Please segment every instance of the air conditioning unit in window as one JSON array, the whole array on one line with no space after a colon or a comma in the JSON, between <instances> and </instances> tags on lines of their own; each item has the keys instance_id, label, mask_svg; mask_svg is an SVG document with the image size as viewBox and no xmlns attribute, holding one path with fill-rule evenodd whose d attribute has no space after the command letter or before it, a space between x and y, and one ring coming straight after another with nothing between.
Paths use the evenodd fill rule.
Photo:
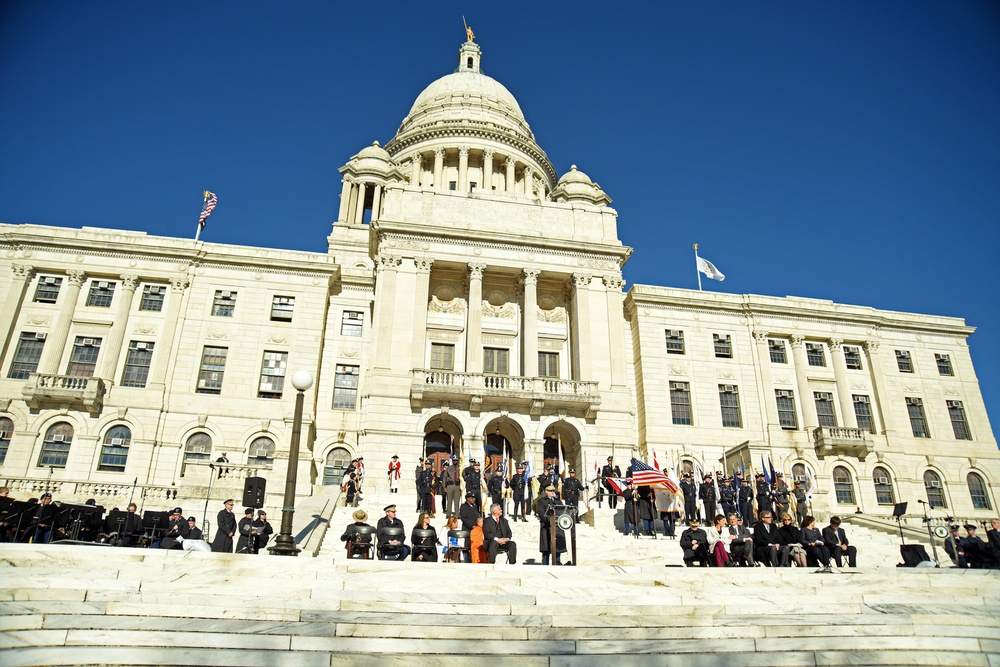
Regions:
<instances>
[{"instance_id":1,"label":"air conditioning unit in window","mask_svg":"<svg viewBox=\"0 0 1000 667\"><path fill-rule=\"evenodd\" d=\"M887 477L876 477L875 479L875 483L879 485L888 485L889 481Z\"/></svg>"},{"instance_id":2,"label":"air conditioning unit in window","mask_svg":"<svg viewBox=\"0 0 1000 667\"><path fill-rule=\"evenodd\" d=\"M144 342L137 342L135 345L135 349L140 350L146 350L148 347L148 343Z\"/></svg>"},{"instance_id":3,"label":"air conditioning unit in window","mask_svg":"<svg viewBox=\"0 0 1000 667\"><path fill-rule=\"evenodd\" d=\"M738 388L734 385L723 385L723 391L727 393L736 393Z\"/></svg>"},{"instance_id":4,"label":"air conditioning unit in window","mask_svg":"<svg viewBox=\"0 0 1000 667\"><path fill-rule=\"evenodd\" d=\"M675 390L687 390L687 383L681 382L670 382L670 389Z\"/></svg>"},{"instance_id":5,"label":"air conditioning unit in window","mask_svg":"<svg viewBox=\"0 0 1000 667\"><path fill-rule=\"evenodd\" d=\"M780 397L787 397L791 398L793 395L791 390L777 390L777 396Z\"/></svg>"},{"instance_id":6,"label":"air conditioning unit in window","mask_svg":"<svg viewBox=\"0 0 1000 667\"><path fill-rule=\"evenodd\" d=\"M930 480L927 485L931 488L941 488L941 482L938 480Z\"/></svg>"},{"instance_id":7,"label":"air conditioning unit in window","mask_svg":"<svg viewBox=\"0 0 1000 667\"><path fill-rule=\"evenodd\" d=\"M922 400L919 398L906 397L906 404L909 405L918 406L922 405Z\"/></svg>"},{"instance_id":8,"label":"air conditioning unit in window","mask_svg":"<svg viewBox=\"0 0 1000 667\"><path fill-rule=\"evenodd\" d=\"M47 285L53 285L57 284L57 279L54 277L45 277L42 282Z\"/></svg>"},{"instance_id":9,"label":"air conditioning unit in window","mask_svg":"<svg viewBox=\"0 0 1000 667\"><path fill-rule=\"evenodd\" d=\"M106 281L98 281L96 284L99 289L107 289L110 287L110 283Z\"/></svg>"},{"instance_id":10,"label":"air conditioning unit in window","mask_svg":"<svg viewBox=\"0 0 1000 667\"><path fill-rule=\"evenodd\" d=\"M45 340L48 334L44 332L40 332L35 334L35 339L40 340Z\"/></svg>"},{"instance_id":11,"label":"air conditioning unit in window","mask_svg":"<svg viewBox=\"0 0 1000 667\"><path fill-rule=\"evenodd\" d=\"M808 480L807 476L803 475L797 475L799 476L794 476L793 481L804 483Z\"/></svg>"},{"instance_id":12,"label":"air conditioning unit in window","mask_svg":"<svg viewBox=\"0 0 1000 667\"><path fill-rule=\"evenodd\" d=\"M207 381L203 379L200 379L197 386L200 388L206 388L207 386Z\"/></svg>"},{"instance_id":13,"label":"air conditioning unit in window","mask_svg":"<svg viewBox=\"0 0 1000 667\"><path fill-rule=\"evenodd\" d=\"M947 403L947 407L952 408L959 408L963 407L961 401L952 400L948 400Z\"/></svg>"},{"instance_id":14,"label":"air conditioning unit in window","mask_svg":"<svg viewBox=\"0 0 1000 667\"><path fill-rule=\"evenodd\" d=\"M52 437L52 441L55 442L64 442L65 440L65 435L61 434L54 434Z\"/></svg>"},{"instance_id":15,"label":"air conditioning unit in window","mask_svg":"<svg viewBox=\"0 0 1000 667\"><path fill-rule=\"evenodd\" d=\"M231 298L231 294L233 294L229 291L221 291L220 293L220 297L226 299L227 299Z\"/></svg>"},{"instance_id":16,"label":"air conditioning unit in window","mask_svg":"<svg viewBox=\"0 0 1000 667\"><path fill-rule=\"evenodd\" d=\"M83 338L81 341L81 345L86 346L94 346L95 342L95 339L91 338Z\"/></svg>"},{"instance_id":17,"label":"air conditioning unit in window","mask_svg":"<svg viewBox=\"0 0 1000 667\"><path fill-rule=\"evenodd\" d=\"M681 334L682 333L678 330L666 330L666 335L671 338L679 338Z\"/></svg>"},{"instance_id":18,"label":"air conditioning unit in window","mask_svg":"<svg viewBox=\"0 0 1000 667\"><path fill-rule=\"evenodd\" d=\"M110 444L112 445L119 446L124 444L125 440L124 438L112 438Z\"/></svg>"}]
</instances>

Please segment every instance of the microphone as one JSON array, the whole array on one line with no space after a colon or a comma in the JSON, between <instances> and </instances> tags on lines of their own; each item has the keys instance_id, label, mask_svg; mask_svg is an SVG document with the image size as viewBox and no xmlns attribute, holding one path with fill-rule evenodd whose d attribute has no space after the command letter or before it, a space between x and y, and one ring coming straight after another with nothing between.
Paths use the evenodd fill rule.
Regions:
<instances>
[{"instance_id":1,"label":"microphone","mask_svg":"<svg viewBox=\"0 0 1000 667\"><path fill-rule=\"evenodd\" d=\"M209 466L211 470L214 470L215 468L213 463L210 463Z\"/></svg>"},{"instance_id":2,"label":"microphone","mask_svg":"<svg viewBox=\"0 0 1000 667\"><path fill-rule=\"evenodd\" d=\"M922 504L926 504L927 503L923 500L918 499L918 503Z\"/></svg>"}]
</instances>

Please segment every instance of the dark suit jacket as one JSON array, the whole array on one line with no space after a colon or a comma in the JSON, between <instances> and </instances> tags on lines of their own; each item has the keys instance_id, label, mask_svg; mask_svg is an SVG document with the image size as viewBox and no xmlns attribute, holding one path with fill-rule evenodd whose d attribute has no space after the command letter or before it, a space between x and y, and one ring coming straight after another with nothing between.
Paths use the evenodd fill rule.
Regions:
<instances>
[{"instance_id":1,"label":"dark suit jacket","mask_svg":"<svg viewBox=\"0 0 1000 667\"><path fill-rule=\"evenodd\" d=\"M755 550L761 550L766 549L769 544L781 544L777 527L772 523L768 532L766 525L763 521L759 521L754 525L753 538L754 546Z\"/></svg>"},{"instance_id":2,"label":"dark suit jacket","mask_svg":"<svg viewBox=\"0 0 1000 667\"><path fill-rule=\"evenodd\" d=\"M460 505L459 516L462 523L462 530L472 530L476 525L476 519L481 516L475 505L471 505L467 502Z\"/></svg>"},{"instance_id":3,"label":"dark suit jacket","mask_svg":"<svg viewBox=\"0 0 1000 667\"><path fill-rule=\"evenodd\" d=\"M499 517L499 524L491 515L484 519L483 527L484 543L492 542L496 538L512 538L512 533L511 528L508 522L503 516Z\"/></svg>"},{"instance_id":4,"label":"dark suit jacket","mask_svg":"<svg viewBox=\"0 0 1000 667\"><path fill-rule=\"evenodd\" d=\"M831 525L822 530L822 538L825 544L831 551L841 543L845 545L849 545L844 529L840 528L834 530Z\"/></svg>"}]
</instances>

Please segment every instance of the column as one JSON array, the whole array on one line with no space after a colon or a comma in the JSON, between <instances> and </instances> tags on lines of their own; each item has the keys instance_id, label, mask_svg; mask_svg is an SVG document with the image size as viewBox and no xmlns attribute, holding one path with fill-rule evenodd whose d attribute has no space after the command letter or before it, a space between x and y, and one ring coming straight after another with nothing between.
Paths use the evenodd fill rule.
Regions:
<instances>
[{"instance_id":1,"label":"column","mask_svg":"<svg viewBox=\"0 0 1000 667\"><path fill-rule=\"evenodd\" d=\"M606 289L607 309L608 313L609 343L611 358L611 385L616 386L626 386L626 373L624 341L622 328L623 324L623 307L621 297L621 290L625 282L619 275L601 277Z\"/></svg>"},{"instance_id":2,"label":"column","mask_svg":"<svg viewBox=\"0 0 1000 667\"><path fill-rule=\"evenodd\" d=\"M494 152L491 150L485 150L483 154L483 173L482 177L483 181L482 185L484 190L487 192L491 192L493 187L493 162Z\"/></svg>"},{"instance_id":3,"label":"column","mask_svg":"<svg viewBox=\"0 0 1000 667\"><path fill-rule=\"evenodd\" d=\"M804 337L794 334L790 339L794 362L797 388L799 395L799 403L802 411L803 423L804 428L814 428L818 426L818 421L813 394L808 381L808 364L806 352L804 346Z\"/></svg>"},{"instance_id":4,"label":"column","mask_svg":"<svg viewBox=\"0 0 1000 667\"><path fill-rule=\"evenodd\" d=\"M338 216L337 220L346 222L348 218L346 218L350 201L351 189L351 185L347 178L345 177L342 182L342 192L340 198L340 203Z\"/></svg>"},{"instance_id":5,"label":"column","mask_svg":"<svg viewBox=\"0 0 1000 667\"><path fill-rule=\"evenodd\" d=\"M356 206L354 212L354 224L363 224L365 206L366 190L366 185L363 183L358 183L356 188L357 194Z\"/></svg>"},{"instance_id":6,"label":"column","mask_svg":"<svg viewBox=\"0 0 1000 667\"><path fill-rule=\"evenodd\" d=\"M375 337L375 368L390 369L395 294L397 278L397 269L401 262L401 257L380 254L376 259L377 274L376 279L375 307L373 315L376 324Z\"/></svg>"},{"instance_id":7,"label":"column","mask_svg":"<svg viewBox=\"0 0 1000 667\"><path fill-rule=\"evenodd\" d=\"M840 423L846 427L857 428L857 420L854 412L850 386L846 373L846 362L843 351L843 338L830 338L829 343L831 353L841 417Z\"/></svg>"},{"instance_id":8,"label":"column","mask_svg":"<svg viewBox=\"0 0 1000 667\"><path fill-rule=\"evenodd\" d=\"M349 180L350 186L350 194L348 204L348 208L346 213L345 222L349 223L353 223L355 215L355 211L357 206L357 188L355 183L353 180Z\"/></svg>"},{"instance_id":9,"label":"column","mask_svg":"<svg viewBox=\"0 0 1000 667\"><path fill-rule=\"evenodd\" d=\"M758 361L756 365L759 370L761 389L759 396L765 407L765 432L769 425L780 426L779 418L776 405L776 400L770 366L770 353L768 345L769 332L754 330L752 334L756 344Z\"/></svg>"},{"instance_id":10,"label":"column","mask_svg":"<svg viewBox=\"0 0 1000 667\"><path fill-rule=\"evenodd\" d=\"M411 159L411 168L410 185L415 186L421 186L420 180L422 168L422 158L420 154L416 154Z\"/></svg>"},{"instance_id":11,"label":"column","mask_svg":"<svg viewBox=\"0 0 1000 667\"><path fill-rule=\"evenodd\" d=\"M373 185L373 203L371 220L374 221L380 217L381 202L383 189L381 185Z\"/></svg>"},{"instance_id":12,"label":"column","mask_svg":"<svg viewBox=\"0 0 1000 667\"><path fill-rule=\"evenodd\" d=\"M877 409L878 417L881 421L883 433L888 434L896 429L891 411L887 404L889 397L878 351L879 347L879 341L875 339L865 340L863 345L866 353L866 357L873 384L873 402Z\"/></svg>"},{"instance_id":13,"label":"column","mask_svg":"<svg viewBox=\"0 0 1000 667\"><path fill-rule=\"evenodd\" d=\"M163 319L163 328L156 340L153 358L154 362L150 371L148 387L164 386L167 371L171 364L171 357L173 353L173 343L178 326L184 319L181 313L184 293L190 284L189 278L185 275L172 277L170 281L170 291L167 297L166 309Z\"/></svg>"},{"instance_id":14,"label":"column","mask_svg":"<svg viewBox=\"0 0 1000 667\"><path fill-rule=\"evenodd\" d=\"M515 174L515 161L513 157L507 157L504 164L506 169L505 182L505 192L508 194L514 194Z\"/></svg>"},{"instance_id":15,"label":"column","mask_svg":"<svg viewBox=\"0 0 1000 667\"><path fill-rule=\"evenodd\" d=\"M106 380L113 380L115 375L127 324L138 282L138 276L124 274L120 276L122 283L122 290L116 309L113 323L106 340L102 346L101 363L97 376Z\"/></svg>"},{"instance_id":16,"label":"column","mask_svg":"<svg viewBox=\"0 0 1000 667\"><path fill-rule=\"evenodd\" d=\"M6 328L0 334L4 337L0 341L0 360L5 358L14 334L20 310L29 284L33 275L33 266L24 264L11 264L13 275L11 285L0 309L0 322L7 322Z\"/></svg>"},{"instance_id":17,"label":"column","mask_svg":"<svg viewBox=\"0 0 1000 667\"><path fill-rule=\"evenodd\" d=\"M468 185L469 181L468 176L468 167L469 147L463 145L459 150L458 186L457 187L458 191L463 192L468 192L469 188Z\"/></svg>"},{"instance_id":18,"label":"column","mask_svg":"<svg viewBox=\"0 0 1000 667\"><path fill-rule=\"evenodd\" d=\"M590 341L590 321L589 286L592 278L590 274L574 273L572 277L572 302L571 335L573 339L573 372L572 379L585 381L592 380L592 366L590 360L591 348Z\"/></svg>"},{"instance_id":19,"label":"column","mask_svg":"<svg viewBox=\"0 0 1000 667\"><path fill-rule=\"evenodd\" d=\"M412 337L413 343L411 368L416 369L425 368L427 308L428 308L430 275L433 264L433 260L425 258L415 258L416 276L416 294Z\"/></svg>"},{"instance_id":20,"label":"column","mask_svg":"<svg viewBox=\"0 0 1000 667\"><path fill-rule=\"evenodd\" d=\"M523 195L532 196L533 174L533 170L530 166L526 166L523 173Z\"/></svg>"},{"instance_id":21,"label":"column","mask_svg":"<svg viewBox=\"0 0 1000 667\"><path fill-rule=\"evenodd\" d=\"M482 373L482 333L481 329L482 319L482 277L487 264L481 263L468 263L469 283L469 299L467 312L466 335L466 373Z\"/></svg>"},{"instance_id":22,"label":"column","mask_svg":"<svg viewBox=\"0 0 1000 667\"><path fill-rule=\"evenodd\" d=\"M537 282L540 271L536 269L524 269L521 278L524 287L523 308L523 342L524 358L522 364L522 376L532 378L538 377L538 359Z\"/></svg>"},{"instance_id":23,"label":"column","mask_svg":"<svg viewBox=\"0 0 1000 667\"><path fill-rule=\"evenodd\" d=\"M444 155L445 153L444 149L439 148L434 151L434 166L433 187L438 190L445 190L446 188L442 180L443 178Z\"/></svg>"},{"instance_id":24,"label":"column","mask_svg":"<svg viewBox=\"0 0 1000 667\"><path fill-rule=\"evenodd\" d=\"M63 353L82 286L87 277L84 271L74 270L68 272L68 283L66 293L58 314L46 341L39 363L38 370L39 374L56 374L58 365Z\"/></svg>"}]
</instances>

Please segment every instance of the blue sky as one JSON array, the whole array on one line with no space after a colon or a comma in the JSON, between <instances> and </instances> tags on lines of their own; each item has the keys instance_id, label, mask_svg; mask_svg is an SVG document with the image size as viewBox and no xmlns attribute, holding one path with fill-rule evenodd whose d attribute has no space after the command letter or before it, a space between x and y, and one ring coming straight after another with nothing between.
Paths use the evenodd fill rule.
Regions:
<instances>
[{"instance_id":1,"label":"blue sky","mask_svg":"<svg viewBox=\"0 0 1000 667\"><path fill-rule=\"evenodd\" d=\"M822 2L494 3L173 2L5 0L0 9L0 222L131 229L192 238L204 188L217 192L220 201L203 238L209 241L321 251L338 207L339 167L371 141L388 142L422 88L455 67L464 13L484 51L483 70L509 87L559 174L576 164L609 192L620 215L620 235L636 251L624 271L627 282L696 288L691 243L728 275L725 283L706 281L706 288L735 293L807 296L888 309L964 317L977 331L969 341L989 413L1000 415L1000 309L992 289L1000 283L996 254L1000 213L1000 5L992 2Z\"/></svg>"}]
</instances>

